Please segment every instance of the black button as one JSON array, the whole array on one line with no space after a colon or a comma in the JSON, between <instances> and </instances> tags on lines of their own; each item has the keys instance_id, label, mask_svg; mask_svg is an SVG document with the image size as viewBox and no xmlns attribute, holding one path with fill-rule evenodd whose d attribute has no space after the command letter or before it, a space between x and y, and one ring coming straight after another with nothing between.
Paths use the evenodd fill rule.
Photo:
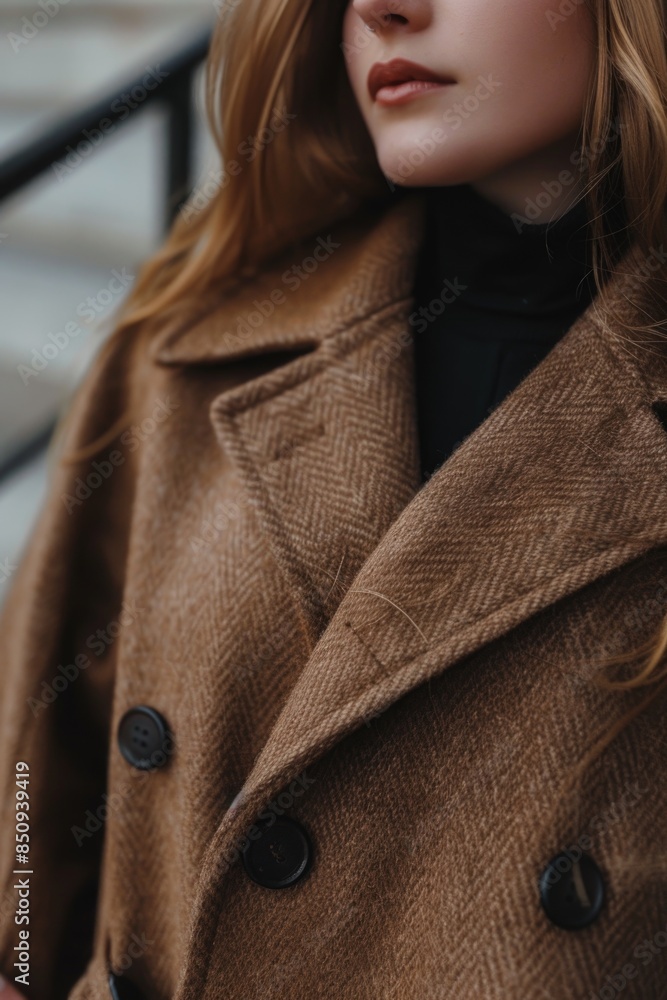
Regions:
<instances>
[{"instance_id":1,"label":"black button","mask_svg":"<svg viewBox=\"0 0 667 1000\"><path fill-rule=\"evenodd\" d=\"M250 841L242 855L245 870L254 881L267 888L281 888L289 886L304 876L310 868L312 857L312 846L307 833L296 821L283 817L264 828L257 837L256 831L250 834Z\"/></svg>"},{"instance_id":2,"label":"black button","mask_svg":"<svg viewBox=\"0 0 667 1000\"><path fill-rule=\"evenodd\" d=\"M140 705L130 709L122 716L118 728L118 745L123 757L133 766L141 770L151 770L165 765L172 748L172 738L165 720L156 710L148 706Z\"/></svg>"},{"instance_id":3,"label":"black button","mask_svg":"<svg viewBox=\"0 0 667 1000\"><path fill-rule=\"evenodd\" d=\"M593 922L599 914L604 901L605 889L603 876L596 862L588 855L584 854L578 859L566 852L553 857L540 876L540 893L542 906L553 923L563 928L572 930L582 928Z\"/></svg>"},{"instance_id":4,"label":"black button","mask_svg":"<svg viewBox=\"0 0 667 1000\"><path fill-rule=\"evenodd\" d=\"M125 976L112 973L109 974L109 988L111 996L114 1000L145 1000L143 992Z\"/></svg>"}]
</instances>

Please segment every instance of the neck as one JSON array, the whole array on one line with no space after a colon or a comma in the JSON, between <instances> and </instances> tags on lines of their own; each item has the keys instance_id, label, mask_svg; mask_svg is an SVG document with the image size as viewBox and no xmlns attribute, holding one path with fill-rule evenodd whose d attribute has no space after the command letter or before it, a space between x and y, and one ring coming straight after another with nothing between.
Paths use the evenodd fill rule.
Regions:
<instances>
[{"instance_id":1,"label":"neck","mask_svg":"<svg viewBox=\"0 0 667 1000\"><path fill-rule=\"evenodd\" d=\"M473 189L507 214L523 216L535 222L546 223L556 220L568 212L581 197L584 189L581 171L577 167L577 138L573 133L565 138L470 184Z\"/></svg>"}]
</instances>

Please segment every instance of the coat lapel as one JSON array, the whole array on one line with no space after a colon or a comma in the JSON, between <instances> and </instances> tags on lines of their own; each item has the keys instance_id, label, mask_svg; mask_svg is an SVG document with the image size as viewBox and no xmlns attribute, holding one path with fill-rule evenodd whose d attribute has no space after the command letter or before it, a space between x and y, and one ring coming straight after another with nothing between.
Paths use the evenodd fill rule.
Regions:
<instances>
[{"instance_id":1,"label":"coat lapel","mask_svg":"<svg viewBox=\"0 0 667 1000\"><path fill-rule=\"evenodd\" d=\"M634 247L622 259L607 310L598 316L593 302L548 355L421 487L409 318L417 252L423 232L422 200L411 194L363 232L344 226L336 253L286 305L242 344L233 326L279 282L279 267L194 327L179 334L168 332L157 343L155 358L165 364L209 364L244 359L263 352L300 350L298 357L221 393L211 406L211 419L221 447L234 458L266 539L302 609L310 654L228 819L247 814L341 738L408 692L542 609L667 540L667 435L651 404L667 396L667 375L649 349L626 345L618 322L642 316L627 294L637 295L642 261Z\"/></svg>"},{"instance_id":2,"label":"coat lapel","mask_svg":"<svg viewBox=\"0 0 667 1000\"><path fill-rule=\"evenodd\" d=\"M234 460L268 543L299 603L309 650L313 649L353 577L420 486L419 448L414 418L412 355L409 328L413 267L422 233L421 201L399 202L374 226L354 222L294 251L198 324L178 334L166 330L153 351L162 364L205 364L243 362L248 378L215 399L209 413L222 450ZM278 359L270 370L257 378L251 360L259 355ZM260 317L283 295L266 321ZM301 284L294 290L291 283L301 275Z\"/></svg>"}]
</instances>

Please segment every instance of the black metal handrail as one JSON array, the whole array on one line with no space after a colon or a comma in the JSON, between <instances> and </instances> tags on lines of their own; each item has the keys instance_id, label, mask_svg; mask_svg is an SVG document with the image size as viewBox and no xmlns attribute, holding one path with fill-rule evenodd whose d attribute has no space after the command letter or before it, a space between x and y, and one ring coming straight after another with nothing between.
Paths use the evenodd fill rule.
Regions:
<instances>
[{"instance_id":1,"label":"black metal handrail","mask_svg":"<svg viewBox=\"0 0 667 1000\"><path fill-rule=\"evenodd\" d=\"M97 147L93 139L111 134L141 113L146 107L161 103L167 111L166 201L164 211L164 226L167 231L192 189L194 156L193 142L194 124L193 77L207 55L213 30L210 25L198 30L185 44L166 56L159 55L121 86L65 117L0 162L0 204L67 158L83 143L88 143L87 156L93 157L105 144L100 138ZM57 415L30 440L18 445L0 464L0 482L29 462L47 446L57 422Z\"/></svg>"},{"instance_id":2,"label":"black metal handrail","mask_svg":"<svg viewBox=\"0 0 667 1000\"><path fill-rule=\"evenodd\" d=\"M161 101L168 109L168 201L166 218L169 225L190 191L192 168L192 123L194 110L192 104L192 82L195 71L207 54L211 37L211 27L201 30L183 46L166 58L153 60L148 65L159 69L146 86L147 67L119 88L64 118L0 162L0 203L69 155L70 148L89 141L92 130L111 131L102 122L109 122L115 127L132 120L146 107ZM138 101L126 100L135 91L142 91L146 95Z\"/></svg>"}]
</instances>

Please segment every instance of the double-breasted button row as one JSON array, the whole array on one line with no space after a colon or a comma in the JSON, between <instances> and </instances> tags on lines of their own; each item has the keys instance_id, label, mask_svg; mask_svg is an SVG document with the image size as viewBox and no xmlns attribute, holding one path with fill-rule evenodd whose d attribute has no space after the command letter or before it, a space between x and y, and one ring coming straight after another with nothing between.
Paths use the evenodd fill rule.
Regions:
<instances>
[{"instance_id":1,"label":"double-breasted button row","mask_svg":"<svg viewBox=\"0 0 667 1000\"><path fill-rule=\"evenodd\" d=\"M540 900L547 917L556 925L565 929L574 930L586 927L599 916L605 897L605 884L600 868L590 855L584 854L575 857L567 852L562 852L551 859L539 877ZM253 881L268 888L282 888L292 885L307 874L312 864L313 850L311 838L304 828L295 820L283 817L261 831L246 847L242 855L245 870Z\"/></svg>"},{"instance_id":2,"label":"double-breasted button row","mask_svg":"<svg viewBox=\"0 0 667 1000\"><path fill-rule=\"evenodd\" d=\"M555 925L567 929L578 929L587 926L597 918L604 903L605 893L604 879L596 862L587 853L576 857L563 851L551 859L538 878L540 901L547 916ZM291 886L309 873L313 859L313 845L309 834L301 824L290 818L283 816L259 829L254 828L242 856L244 868L248 876L259 885L275 889ZM117 735L120 752L132 766L141 770L152 770L165 766L172 748L173 738L166 720L155 708L147 705L138 705L127 710L120 720Z\"/></svg>"}]
</instances>

